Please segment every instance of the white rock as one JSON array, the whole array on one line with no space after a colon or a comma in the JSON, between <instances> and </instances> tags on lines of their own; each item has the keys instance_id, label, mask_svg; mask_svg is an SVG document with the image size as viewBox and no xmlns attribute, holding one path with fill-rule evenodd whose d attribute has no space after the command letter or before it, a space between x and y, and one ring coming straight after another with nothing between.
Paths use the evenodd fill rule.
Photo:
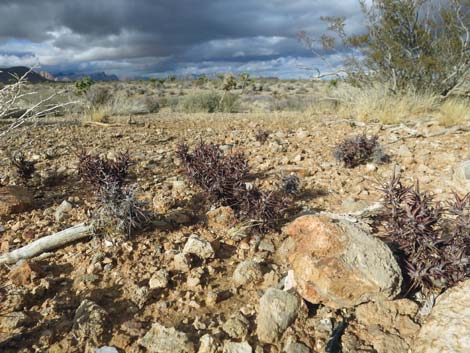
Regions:
<instances>
[{"instance_id":1,"label":"white rock","mask_svg":"<svg viewBox=\"0 0 470 353\"><path fill-rule=\"evenodd\" d=\"M169 280L169 274L167 270L163 269L162 269L153 274L153 275L149 281L149 285L150 289L156 289L165 288L168 286Z\"/></svg>"},{"instance_id":2,"label":"white rock","mask_svg":"<svg viewBox=\"0 0 470 353\"><path fill-rule=\"evenodd\" d=\"M263 274L260 265L254 261L250 260L242 262L238 264L233 274L233 280L235 284L240 286L248 283L252 283L258 281L263 278Z\"/></svg>"},{"instance_id":3,"label":"white rock","mask_svg":"<svg viewBox=\"0 0 470 353\"><path fill-rule=\"evenodd\" d=\"M223 353L251 353L253 352L252 347L248 344L249 343L245 341L240 343L233 342L229 342L224 344Z\"/></svg>"},{"instance_id":4,"label":"white rock","mask_svg":"<svg viewBox=\"0 0 470 353\"><path fill-rule=\"evenodd\" d=\"M198 353L216 353L216 352L218 348L218 344L215 338L209 334L205 334L205 335L201 337L199 341L200 343Z\"/></svg>"},{"instance_id":5,"label":"white rock","mask_svg":"<svg viewBox=\"0 0 470 353\"><path fill-rule=\"evenodd\" d=\"M65 200L57 207L57 208L55 212L55 218L56 222L61 222L65 217L67 213L71 211L73 207L72 204Z\"/></svg>"},{"instance_id":6,"label":"white rock","mask_svg":"<svg viewBox=\"0 0 470 353\"><path fill-rule=\"evenodd\" d=\"M213 248L210 242L200 238L193 234L190 236L185 245L183 251L184 254L192 254L197 256L203 259L213 258L215 253Z\"/></svg>"},{"instance_id":7,"label":"white rock","mask_svg":"<svg viewBox=\"0 0 470 353\"><path fill-rule=\"evenodd\" d=\"M177 331L172 327L168 328L156 322L145 335L144 337L139 340L139 344L147 349L151 353L194 353L195 349L193 343L190 342L189 339L185 333Z\"/></svg>"},{"instance_id":8,"label":"white rock","mask_svg":"<svg viewBox=\"0 0 470 353\"><path fill-rule=\"evenodd\" d=\"M103 346L105 347L97 348L95 349L95 353L119 353L117 349L115 347Z\"/></svg>"},{"instance_id":9,"label":"white rock","mask_svg":"<svg viewBox=\"0 0 470 353\"><path fill-rule=\"evenodd\" d=\"M438 353L442 352L463 353L470 353L470 280L467 280L454 287L449 289L437 298L436 304L432 310L430 316L426 319L419 332L415 341L413 353Z\"/></svg>"},{"instance_id":10,"label":"white rock","mask_svg":"<svg viewBox=\"0 0 470 353\"><path fill-rule=\"evenodd\" d=\"M267 343L275 343L285 330L290 326L297 316L298 310L300 306L300 300L297 295L274 288L269 288L265 293L260 300L260 304L257 322L257 334L260 341Z\"/></svg>"}]
</instances>

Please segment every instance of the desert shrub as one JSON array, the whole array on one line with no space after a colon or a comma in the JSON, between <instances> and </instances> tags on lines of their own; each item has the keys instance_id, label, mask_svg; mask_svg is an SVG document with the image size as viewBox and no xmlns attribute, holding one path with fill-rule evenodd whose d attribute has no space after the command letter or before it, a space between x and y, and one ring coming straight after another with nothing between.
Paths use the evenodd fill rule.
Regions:
<instances>
[{"instance_id":1,"label":"desert shrub","mask_svg":"<svg viewBox=\"0 0 470 353\"><path fill-rule=\"evenodd\" d=\"M78 155L78 171L79 175L84 182L92 187L96 196L96 206L93 212L93 223L96 229L121 232L130 236L132 231L139 229L145 225L148 220L147 214L144 210L144 205L135 199L135 187L131 185L126 185L126 178L128 174L131 161L129 153L123 153L119 154L112 160L83 152Z\"/></svg>"},{"instance_id":2,"label":"desert shrub","mask_svg":"<svg viewBox=\"0 0 470 353\"><path fill-rule=\"evenodd\" d=\"M430 92L441 95L448 95L467 80L470 68L469 52L470 48L470 8L467 0L422 0L418 1L402 0L375 0L370 2L359 1L367 24L365 33L349 36L346 31L346 17L322 17L328 24L328 29L333 35L324 35L317 39L311 39L304 32L300 33L300 39L315 53L318 44L322 44L325 49L330 50L340 46L343 53L347 47L350 54L345 56L343 68L350 81L358 85L367 85L372 81L389 82L393 91L413 89L422 92Z\"/></svg>"},{"instance_id":3,"label":"desert shrub","mask_svg":"<svg viewBox=\"0 0 470 353\"><path fill-rule=\"evenodd\" d=\"M36 170L35 167L36 162L27 160L23 153L21 152L12 153L10 156L10 161L16 171L16 173L23 183L25 183L29 181Z\"/></svg>"},{"instance_id":4,"label":"desert shrub","mask_svg":"<svg viewBox=\"0 0 470 353\"><path fill-rule=\"evenodd\" d=\"M216 144L206 144L201 141L191 153L187 144L180 145L176 153L183 162L186 174L191 183L201 188L206 194L209 200L217 205L233 207L239 218L251 221L256 231L264 231L272 227L283 218L290 202L289 198L281 192L260 190L257 186L247 182L249 175L249 169L247 161L244 155L240 153L232 153L224 155Z\"/></svg>"},{"instance_id":5,"label":"desert shrub","mask_svg":"<svg viewBox=\"0 0 470 353\"><path fill-rule=\"evenodd\" d=\"M87 100L91 107L95 108L101 106L103 106L110 102L112 95L110 88L102 86L92 86L86 91L85 95Z\"/></svg>"},{"instance_id":6,"label":"desert shrub","mask_svg":"<svg viewBox=\"0 0 470 353\"><path fill-rule=\"evenodd\" d=\"M89 77L84 77L84 78L80 80L75 82L75 86L76 92L77 95L81 95L85 94L89 90L91 86L95 84L95 82Z\"/></svg>"},{"instance_id":7,"label":"desert shrub","mask_svg":"<svg viewBox=\"0 0 470 353\"><path fill-rule=\"evenodd\" d=\"M204 112L208 113L221 112L230 113L238 111L238 96L230 93L226 93L222 94L218 92L213 91L211 92L207 92L190 95L181 98L178 105L180 110L186 113L193 113Z\"/></svg>"},{"instance_id":8,"label":"desert shrub","mask_svg":"<svg viewBox=\"0 0 470 353\"><path fill-rule=\"evenodd\" d=\"M186 96L179 101L179 107L183 112L188 113L192 113L203 112L212 113L218 111L219 102L221 98L221 94L214 92L203 92L205 93L200 93Z\"/></svg>"},{"instance_id":9,"label":"desert shrub","mask_svg":"<svg viewBox=\"0 0 470 353\"><path fill-rule=\"evenodd\" d=\"M378 140L378 136L375 135L368 138L364 133L344 140L334 149L333 154L336 160L343 162L346 167L353 168L359 165L369 162L382 163L386 161L387 157L383 151L381 146Z\"/></svg>"},{"instance_id":10,"label":"desert shrub","mask_svg":"<svg viewBox=\"0 0 470 353\"><path fill-rule=\"evenodd\" d=\"M421 191L417 182L415 186L403 184L399 175L394 175L389 182L383 185L381 189L383 193L385 210L382 216L387 238L404 258L404 270L409 279L407 291L419 290L426 294L447 289L462 280L470 277L470 232L468 224L470 217L470 193L463 197L454 194L454 201L449 203L449 207L445 208L433 200L432 196L428 193Z\"/></svg>"}]
</instances>

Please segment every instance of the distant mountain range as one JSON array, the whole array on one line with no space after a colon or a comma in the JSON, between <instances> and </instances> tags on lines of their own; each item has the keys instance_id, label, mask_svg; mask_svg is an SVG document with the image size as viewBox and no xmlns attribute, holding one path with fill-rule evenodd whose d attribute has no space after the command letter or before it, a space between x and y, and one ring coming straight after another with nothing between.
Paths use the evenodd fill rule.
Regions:
<instances>
[{"instance_id":1,"label":"distant mountain range","mask_svg":"<svg viewBox=\"0 0 470 353\"><path fill-rule=\"evenodd\" d=\"M12 67L8 68L0 68L0 83L8 83L14 81L16 77L21 77L25 75L30 69L26 67ZM38 73L31 71L27 77L28 81L32 83L38 83L50 81Z\"/></svg>"},{"instance_id":2,"label":"distant mountain range","mask_svg":"<svg viewBox=\"0 0 470 353\"><path fill-rule=\"evenodd\" d=\"M69 72L67 73L59 73L51 74L49 73L53 78L54 81L77 81L82 79L85 77L90 77L92 80L97 81L119 81L119 78L115 75L109 75L104 72L86 73L87 74L81 73L77 73Z\"/></svg>"},{"instance_id":3,"label":"distant mountain range","mask_svg":"<svg viewBox=\"0 0 470 353\"><path fill-rule=\"evenodd\" d=\"M58 82L68 82L80 80L86 77L91 77L95 81L119 81L119 78L115 75L109 75L103 72L89 73L88 74L68 72L69 73L58 73L54 74L44 71L38 73L38 72L31 71L27 77L28 81L32 83L51 82L55 81ZM21 67L0 68L0 83L7 83L14 79L13 75L20 77L28 72L29 68L19 66Z\"/></svg>"}]
</instances>

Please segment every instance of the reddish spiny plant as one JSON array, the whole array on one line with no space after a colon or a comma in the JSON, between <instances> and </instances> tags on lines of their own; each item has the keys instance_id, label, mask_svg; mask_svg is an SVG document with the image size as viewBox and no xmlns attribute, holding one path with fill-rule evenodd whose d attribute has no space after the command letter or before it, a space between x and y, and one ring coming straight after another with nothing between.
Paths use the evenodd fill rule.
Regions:
<instances>
[{"instance_id":1,"label":"reddish spiny plant","mask_svg":"<svg viewBox=\"0 0 470 353\"><path fill-rule=\"evenodd\" d=\"M253 185L246 183L249 172L248 164L243 154L235 153L224 155L217 145L200 142L193 151L189 152L188 146L183 144L178 147L177 154L183 162L188 180L204 190L210 200L217 204L232 207L240 218L248 219L256 225L255 230L264 231L276 224L284 215L291 199L280 193L263 191Z\"/></svg>"},{"instance_id":2,"label":"reddish spiny plant","mask_svg":"<svg viewBox=\"0 0 470 353\"><path fill-rule=\"evenodd\" d=\"M192 153L189 152L189 148L185 143L179 146L177 152L178 157L182 160L185 168L186 174L191 183L196 185L205 191L211 201L226 206L234 206L237 202L237 198L235 194L244 187L245 181L248 175L248 163L242 153L232 153L225 156L216 144L206 144L201 141L194 149Z\"/></svg>"},{"instance_id":3,"label":"reddish spiny plant","mask_svg":"<svg viewBox=\"0 0 470 353\"><path fill-rule=\"evenodd\" d=\"M387 157L384 153L378 141L378 136L374 135L369 138L364 134L361 134L347 139L343 141L334 149L333 154L336 160L343 162L346 167L353 168L361 164L369 162L382 163L386 161Z\"/></svg>"},{"instance_id":4,"label":"reddish spiny plant","mask_svg":"<svg viewBox=\"0 0 470 353\"><path fill-rule=\"evenodd\" d=\"M396 246L405 257L405 269L410 281L408 291L419 290L425 293L443 290L470 276L469 259L469 233L462 230L460 221L461 213L455 217L444 217L456 211L451 209L445 210L440 204L435 202L430 194L421 191L418 183L414 186L404 186L399 176L395 175L382 188L385 210L382 216L383 222L389 241ZM468 195L464 198L457 197L453 207L460 212L466 205Z\"/></svg>"},{"instance_id":5,"label":"reddish spiny plant","mask_svg":"<svg viewBox=\"0 0 470 353\"><path fill-rule=\"evenodd\" d=\"M93 187L96 191L101 191L108 188L121 188L124 184L125 180L128 175L128 170L131 162L130 155L128 152L118 154L116 159L112 160L87 153L83 151L78 154L78 172L82 180Z\"/></svg>"}]
</instances>

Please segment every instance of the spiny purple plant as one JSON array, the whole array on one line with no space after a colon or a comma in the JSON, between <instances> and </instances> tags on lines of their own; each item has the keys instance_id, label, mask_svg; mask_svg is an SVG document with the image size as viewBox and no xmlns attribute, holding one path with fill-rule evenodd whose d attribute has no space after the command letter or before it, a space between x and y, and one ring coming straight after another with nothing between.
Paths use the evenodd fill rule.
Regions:
<instances>
[{"instance_id":1,"label":"spiny purple plant","mask_svg":"<svg viewBox=\"0 0 470 353\"><path fill-rule=\"evenodd\" d=\"M443 208L439 203L435 202L430 194L420 191L419 184L408 186L403 184L399 175L393 175L390 181L382 186L385 210L382 216L383 223L389 240L405 257L405 270L410 280L408 291L420 290L424 293L443 290L470 276L470 234L468 230L469 205L470 193L462 198L454 193L455 200L448 209Z\"/></svg>"},{"instance_id":2,"label":"spiny purple plant","mask_svg":"<svg viewBox=\"0 0 470 353\"><path fill-rule=\"evenodd\" d=\"M288 207L290 199L280 192L261 191L257 186L247 183L249 175L249 168L245 156L241 153L233 153L223 154L217 145L211 143L207 144L201 141L191 153L187 144L181 144L177 150L178 157L182 160L186 174L191 183L201 188L207 195L210 201L219 205L232 207L240 218L252 220L259 231L264 231L282 219Z\"/></svg>"},{"instance_id":3,"label":"spiny purple plant","mask_svg":"<svg viewBox=\"0 0 470 353\"><path fill-rule=\"evenodd\" d=\"M102 158L96 155L86 153L85 151L81 151L78 155L78 172L82 180L93 187L98 192L111 188L118 189L123 187L131 162L130 154L127 152L118 154L115 159Z\"/></svg>"},{"instance_id":4,"label":"spiny purple plant","mask_svg":"<svg viewBox=\"0 0 470 353\"><path fill-rule=\"evenodd\" d=\"M349 168L353 168L359 165L369 162L382 163L386 162L387 157L378 141L378 136L374 135L369 138L364 134L346 139L336 146L333 152L335 159L344 163L345 166Z\"/></svg>"},{"instance_id":5,"label":"spiny purple plant","mask_svg":"<svg viewBox=\"0 0 470 353\"><path fill-rule=\"evenodd\" d=\"M177 152L178 157L182 160L185 168L186 174L190 182L202 188L212 202L219 203L224 206L231 206L237 203L237 194L243 187L249 172L248 163L245 157L242 153L233 153L224 155L217 145L211 143L207 144L201 141L190 154L189 148L185 143L179 146Z\"/></svg>"},{"instance_id":6,"label":"spiny purple plant","mask_svg":"<svg viewBox=\"0 0 470 353\"><path fill-rule=\"evenodd\" d=\"M97 229L109 229L124 233L130 236L132 231L141 228L148 222L148 218L142 203L135 199L135 187L126 185L126 179L128 175L131 162L130 154L128 152L118 154L116 158L112 160L83 152L78 155L79 160L78 167L78 172L82 180L93 187L95 192L97 205L93 213L93 218L94 224Z\"/></svg>"}]
</instances>

